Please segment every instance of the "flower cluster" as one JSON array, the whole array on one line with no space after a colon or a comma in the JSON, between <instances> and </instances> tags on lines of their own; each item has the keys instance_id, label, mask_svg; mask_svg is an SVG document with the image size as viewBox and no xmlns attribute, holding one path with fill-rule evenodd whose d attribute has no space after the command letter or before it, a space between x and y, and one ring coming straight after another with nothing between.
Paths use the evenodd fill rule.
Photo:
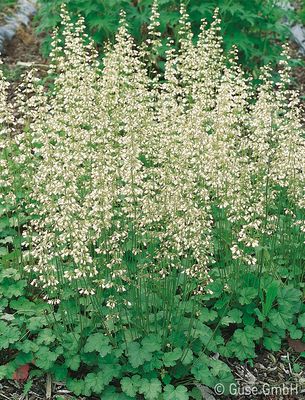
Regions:
<instances>
[{"instance_id":1,"label":"flower cluster","mask_svg":"<svg viewBox=\"0 0 305 400\"><path fill-rule=\"evenodd\" d=\"M55 76L52 91L46 91L30 73L16 96L18 121L9 122L5 93L7 85L0 74L1 168L1 183L6 176L13 197L16 186L11 176L13 165L20 170L18 189L22 186L31 220L24 232L24 239L29 253L26 270L35 276L35 283L52 293L69 285L82 295L94 296L105 290L122 293L146 280L159 280L171 276L185 276L192 283L189 287L190 293L201 293L211 280L209 270L225 250L230 251L230 264L254 268L258 263L257 250L271 235L275 237L283 215L289 215L292 224L304 231L301 211L305 206L305 142L302 133L301 110L297 95L290 87L287 50L284 50L279 82L275 90L269 68L262 69L261 84L257 91L238 65L237 52L234 48L226 58L223 53L217 9L210 27L204 20L198 42L194 43L185 8L181 9L179 49L167 46L164 75L150 73L154 57L146 58L150 48L154 52L159 43L157 7L154 3L148 42L141 49L135 46L123 15L114 46L108 44L102 66L90 40L86 35L82 18L74 26L63 8L64 43L54 35L50 76ZM24 127L17 135L8 134L11 125ZM116 301L108 300L108 307L115 308ZM8 161L11 148L19 148Z\"/></svg>"}]
</instances>

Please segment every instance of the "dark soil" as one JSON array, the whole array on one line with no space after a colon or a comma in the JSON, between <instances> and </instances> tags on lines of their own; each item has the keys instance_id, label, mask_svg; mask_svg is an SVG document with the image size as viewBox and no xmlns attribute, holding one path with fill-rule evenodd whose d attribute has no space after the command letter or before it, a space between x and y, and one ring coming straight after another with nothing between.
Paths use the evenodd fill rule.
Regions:
<instances>
[{"instance_id":1,"label":"dark soil","mask_svg":"<svg viewBox=\"0 0 305 400\"><path fill-rule=\"evenodd\" d=\"M12 40L6 44L4 51L3 58L4 63L12 67L16 66L20 62L31 64L41 63L45 63L40 54L39 50L40 46L40 42L38 38L34 35L33 29L30 25L30 27L21 26Z\"/></svg>"},{"instance_id":2,"label":"dark soil","mask_svg":"<svg viewBox=\"0 0 305 400\"><path fill-rule=\"evenodd\" d=\"M300 94L301 102L304 108L305 106L305 55L300 53L300 52L297 45L293 42L290 47L291 49L291 55L293 59L297 60L300 65L293 67L292 72L293 86L297 89Z\"/></svg>"},{"instance_id":3,"label":"dark soil","mask_svg":"<svg viewBox=\"0 0 305 400\"><path fill-rule=\"evenodd\" d=\"M0 400L66 400L99 400L98 398L94 398L76 397L70 392L60 383L52 383L51 389L51 397L47 396L47 386L45 378L38 378L33 380L33 384L27 393L25 393L26 384L13 381L5 381L0 382Z\"/></svg>"},{"instance_id":4,"label":"dark soil","mask_svg":"<svg viewBox=\"0 0 305 400\"><path fill-rule=\"evenodd\" d=\"M2 57L3 64L2 68L7 79L11 83L9 95L9 98L13 97L16 88L22 79L22 75L32 68L36 68L38 76L42 77L45 76L48 68L47 60L43 58L40 52L40 40L34 33L34 29L32 26L28 27L23 26L18 29L16 34L12 40L6 44Z\"/></svg>"}]
</instances>

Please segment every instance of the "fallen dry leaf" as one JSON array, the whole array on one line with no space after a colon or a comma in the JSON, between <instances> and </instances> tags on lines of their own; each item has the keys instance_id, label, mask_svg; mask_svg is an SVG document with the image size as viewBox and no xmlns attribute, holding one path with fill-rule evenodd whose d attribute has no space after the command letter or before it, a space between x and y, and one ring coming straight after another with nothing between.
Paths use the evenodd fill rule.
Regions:
<instances>
[{"instance_id":1,"label":"fallen dry leaf","mask_svg":"<svg viewBox=\"0 0 305 400\"><path fill-rule=\"evenodd\" d=\"M288 338L288 343L291 348L295 351L301 353L305 351L305 343L298 339L291 339L289 336Z\"/></svg>"},{"instance_id":2,"label":"fallen dry leaf","mask_svg":"<svg viewBox=\"0 0 305 400\"><path fill-rule=\"evenodd\" d=\"M21 381L22 382L27 380L29 376L30 365L29 364L25 364L17 368L17 369L13 375L13 379L17 381Z\"/></svg>"}]
</instances>

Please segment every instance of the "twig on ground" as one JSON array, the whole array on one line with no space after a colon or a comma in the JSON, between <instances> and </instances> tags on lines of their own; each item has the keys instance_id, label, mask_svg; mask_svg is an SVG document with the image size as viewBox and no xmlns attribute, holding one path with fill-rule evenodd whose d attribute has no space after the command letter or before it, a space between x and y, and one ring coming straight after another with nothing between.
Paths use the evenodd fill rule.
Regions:
<instances>
[{"instance_id":1,"label":"twig on ground","mask_svg":"<svg viewBox=\"0 0 305 400\"><path fill-rule=\"evenodd\" d=\"M46 379L46 399L51 399L52 395L52 379L51 374L48 373Z\"/></svg>"}]
</instances>

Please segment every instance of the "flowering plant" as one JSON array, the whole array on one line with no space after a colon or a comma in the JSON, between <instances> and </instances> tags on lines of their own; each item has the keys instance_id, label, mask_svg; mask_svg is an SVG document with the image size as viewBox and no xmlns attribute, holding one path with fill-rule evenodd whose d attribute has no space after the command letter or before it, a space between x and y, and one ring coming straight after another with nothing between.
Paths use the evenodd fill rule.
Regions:
<instances>
[{"instance_id":1,"label":"flowering plant","mask_svg":"<svg viewBox=\"0 0 305 400\"><path fill-rule=\"evenodd\" d=\"M22 265L32 286L43 291L44 300L60 314L67 331L74 334L84 355L73 364L70 359L64 366L77 371L81 361L104 368L117 365L103 384L96 386L101 376L89 374L80 388L70 376L72 389L85 394L102 393L106 385L119 377L123 392L132 398L138 393L150 400L159 398L165 384L163 399L188 398L186 385L194 378L211 387L221 375L229 382L233 377L225 364L207 356L220 349L226 354L223 337L215 334L220 325L242 323L241 316L247 310L227 310L234 299L244 306L268 292L268 278L278 276L279 265L299 267L294 277L303 278L303 253L296 256L291 247L304 241L304 193L305 173L301 110L297 94L290 89L288 55L285 49L280 66L280 78L275 91L269 67L262 69L260 86L256 93L237 63L237 51L233 48L228 57L223 54L217 10L209 29L204 21L196 45L185 8L181 6L179 50L168 46L164 76L159 76L155 55L161 43L158 28L158 8L154 3L147 42L141 47L135 46L123 13L115 45L108 45L101 71L94 46L84 32L83 18L73 25L67 12L62 10L64 42L54 33L50 76L56 75L52 90L48 92L30 72L15 98L16 111L6 100L7 85L2 75L0 87L1 157L1 202L7 209L28 217L22 227ZM263 328L246 327L235 332L230 346L245 345L245 351L235 353L241 359L255 356L255 344L263 338ZM214 315L207 315L205 306L223 294L230 294L216 302ZM272 304L255 313L261 322L268 317ZM273 314L267 330L274 333L278 331ZM289 236L291 244L288 252L282 241ZM282 281L273 289L282 296ZM218 319L211 330L204 322ZM242 287L252 279L255 287ZM173 376L179 384L176 388L171 384ZM64 353L57 349L55 360ZM182 392L180 397L171 394L176 390ZM298 310L289 308L292 318Z\"/></svg>"}]
</instances>

